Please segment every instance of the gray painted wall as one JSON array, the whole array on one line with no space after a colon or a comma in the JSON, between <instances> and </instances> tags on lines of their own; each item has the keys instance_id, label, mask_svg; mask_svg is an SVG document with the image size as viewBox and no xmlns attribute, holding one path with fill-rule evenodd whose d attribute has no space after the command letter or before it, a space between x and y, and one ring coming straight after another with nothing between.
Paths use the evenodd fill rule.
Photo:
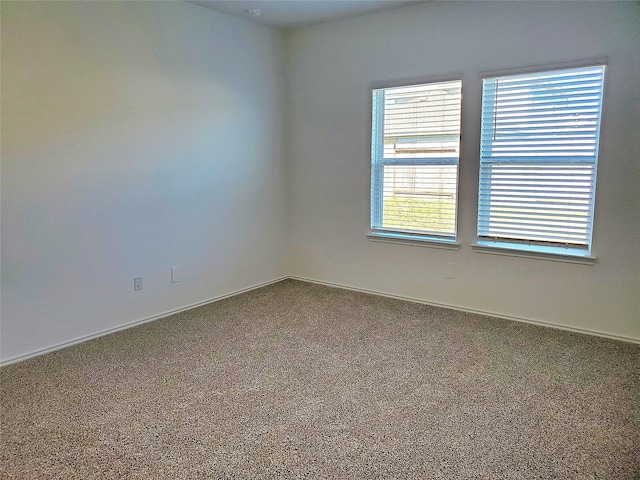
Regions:
<instances>
[{"instance_id":1,"label":"gray painted wall","mask_svg":"<svg viewBox=\"0 0 640 480\"><path fill-rule=\"evenodd\" d=\"M640 6L633 2L431 2L421 5L296 30L286 38L289 79L287 131L292 242L286 270L292 275L479 311L625 337L640 339L640 133L639 80L640 76ZM598 174L593 251L598 258L594 266L475 253L472 249L476 233L481 93L481 72L559 63L608 55ZM456 251L370 242L367 238L369 211L369 178L370 96L367 85L395 80L436 77L463 74L462 134L460 166L458 231L461 249ZM446 263L455 263L455 279L444 278Z\"/></svg>"},{"instance_id":2,"label":"gray painted wall","mask_svg":"<svg viewBox=\"0 0 640 480\"><path fill-rule=\"evenodd\" d=\"M282 259L285 249L285 175L282 145L283 92L282 34L277 30L182 2L2 2L2 360L9 359L232 292L282 276ZM171 284L170 267L181 266L182 282ZM133 292L133 276L143 276L143 291Z\"/></svg>"},{"instance_id":3,"label":"gray painted wall","mask_svg":"<svg viewBox=\"0 0 640 480\"><path fill-rule=\"evenodd\" d=\"M182 2L2 2L2 228L1 359L8 361L289 275L469 309L640 340L640 134L639 90L640 66L640 8L637 3L436 2L283 32ZM480 118L481 72L599 57L609 56L604 104L593 250L599 261L593 266L474 253ZM370 82L463 73L463 129L460 167L459 252L367 241L369 207ZM182 267L183 281L172 285L169 271L175 264ZM456 263L456 279L444 278L446 263ZM143 275L144 290L133 293L133 276Z\"/></svg>"}]
</instances>

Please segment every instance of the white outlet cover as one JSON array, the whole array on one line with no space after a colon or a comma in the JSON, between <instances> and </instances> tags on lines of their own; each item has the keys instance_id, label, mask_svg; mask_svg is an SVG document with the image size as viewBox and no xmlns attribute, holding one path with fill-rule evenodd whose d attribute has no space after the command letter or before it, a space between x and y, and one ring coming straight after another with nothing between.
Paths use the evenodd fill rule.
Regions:
<instances>
[{"instance_id":1,"label":"white outlet cover","mask_svg":"<svg viewBox=\"0 0 640 480\"><path fill-rule=\"evenodd\" d=\"M180 269L179 265L171 268L171 279L172 283L177 283L181 281L181 276Z\"/></svg>"},{"instance_id":2,"label":"white outlet cover","mask_svg":"<svg viewBox=\"0 0 640 480\"><path fill-rule=\"evenodd\" d=\"M455 278L455 264L453 263L447 263L446 266L445 274L445 278L449 278L451 279Z\"/></svg>"}]
</instances>

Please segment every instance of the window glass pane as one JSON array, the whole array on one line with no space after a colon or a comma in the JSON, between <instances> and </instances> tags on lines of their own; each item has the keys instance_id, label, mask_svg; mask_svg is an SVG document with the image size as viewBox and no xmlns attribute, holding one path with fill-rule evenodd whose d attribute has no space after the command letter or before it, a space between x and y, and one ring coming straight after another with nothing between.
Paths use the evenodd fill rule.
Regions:
<instances>
[{"instance_id":1,"label":"window glass pane","mask_svg":"<svg viewBox=\"0 0 640 480\"><path fill-rule=\"evenodd\" d=\"M391 230L399 230L453 235L455 231L457 165L419 165L415 166L384 166L383 211L383 218L382 227Z\"/></svg>"},{"instance_id":2,"label":"window glass pane","mask_svg":"<svg viewBox=\"0 0 640 480\"><path fill-rule=\"evenodd\" d=\"M489 184L481 193L479 203L479 223L484 226L483 232L486 237L551 243L558 245L565 244L575 246L583 245L589 233L591 225L590 211L593 194L593 186L594 166L571 163L563 165L559 164L491 164L483 165L481 174Z\"/></svg>"},{"instance_id":3,"label":"window glass pane","mask_svg":"<svg viewBox=\"0 0 640 480\"><path fill-rule=\"evenodd\" d=\"M421 158L425 157L436 158L444 157L457 158L459 153L461 88L460 82L444 82L435 84L385 89L384 116L384 158Z\"/></svg>"}]
</instances>

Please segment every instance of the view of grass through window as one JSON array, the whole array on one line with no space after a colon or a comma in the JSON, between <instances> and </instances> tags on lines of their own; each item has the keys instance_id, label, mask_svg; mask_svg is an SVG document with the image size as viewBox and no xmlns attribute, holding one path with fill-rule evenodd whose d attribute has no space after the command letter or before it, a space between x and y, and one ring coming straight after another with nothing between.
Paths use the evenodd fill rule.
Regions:
<instances>
[{"instance_id":1,"label":"view of grass through window","mask_svg":"<svg viewBox=\"0 0 640 480\"><path fill-rule=\"evenodd\" d=\"M421 232L455 231L455 201L452 199L445 200L439 199L425 199L413 198L393 197L384 199L383 212L383 226L390 229L398 229Z\"/></svg>"}]
</instances>

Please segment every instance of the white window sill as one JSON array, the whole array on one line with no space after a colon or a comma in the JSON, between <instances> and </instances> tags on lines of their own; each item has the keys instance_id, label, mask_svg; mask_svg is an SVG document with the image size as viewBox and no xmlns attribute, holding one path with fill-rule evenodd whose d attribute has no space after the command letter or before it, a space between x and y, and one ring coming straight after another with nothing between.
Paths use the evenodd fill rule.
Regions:
<instances>
[{"instance_id":1,"label":"white window sill","mask_svg":"<svg viewBox=\"0 0 640 480\"><path fill-rule=\"evenodd\" d=\"M375 242L398 244L451 250L460 250L460 243L450 240L423 237L416 235L409 235L384 233L370 233L366 235L369 240Z\"/></svg>"},{"instance_id":2,"label":"white window sill","mask_svg":"<svg viewBox=\"0 0 640 480\"><path fill-rule=\"evenodd\" d=\"M596 264L596 257L589 255L583 250L560 247L549 247L534 245L501 243L502 242L481 241L470 246L478 253L529 258L577 264L592 265Z\"/></svg>"}]
</instances>

